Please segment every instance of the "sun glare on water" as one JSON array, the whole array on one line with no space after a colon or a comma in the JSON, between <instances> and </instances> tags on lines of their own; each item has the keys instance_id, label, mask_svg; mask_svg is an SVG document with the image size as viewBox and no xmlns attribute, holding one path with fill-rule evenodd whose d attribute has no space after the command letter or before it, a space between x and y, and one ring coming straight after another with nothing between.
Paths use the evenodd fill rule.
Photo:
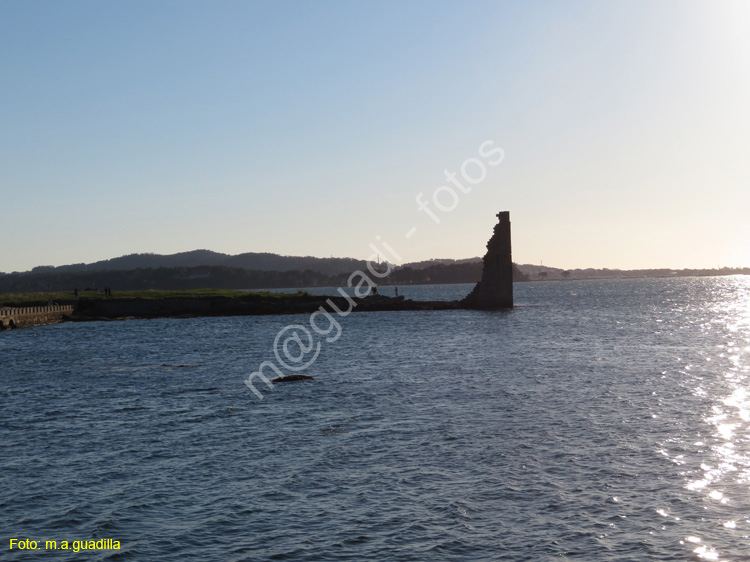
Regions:
<instances>
[{"instance_id":1,"label":"sun glare on water","mask_svg":"<svg viewBox=\"0 0 750 562\"><path fill-rule=\"evenodd\" d=\"M750 516L746 515L747 496L750 482L750 276L733 276L724 278L719 283L717 307L713 310L714 322L723 326L724 342L718 346L719 351L713 361L720 370L714 371L714 380L701 386L700 391L713 402L709 413L704 420L708 429L708 440L699 442L702 448L707 445L700 464L700 470L693 473L686 483L685 488L703 496L706 510L720 512L724 517L722 525L725 529L738 530L739 534L746 533L750 525ZM719 553L699 537L691 536L686 538L683 544L690 545L697 558L703 560L723 560Z\"/></svg>"}]
</instances>

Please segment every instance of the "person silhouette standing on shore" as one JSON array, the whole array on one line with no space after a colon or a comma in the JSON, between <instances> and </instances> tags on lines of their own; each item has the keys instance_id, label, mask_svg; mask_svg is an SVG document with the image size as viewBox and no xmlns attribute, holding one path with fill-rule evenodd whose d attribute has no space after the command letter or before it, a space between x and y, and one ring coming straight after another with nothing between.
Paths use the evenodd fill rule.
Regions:
<instances>
[{"instance_id":1,"label":"person silhouette standing on shore","mask_svg":"<svg viewBox=\"0 0 750 562\"><path fill-rule=\"evenodd\" d=\"M77 300L78 296L78 290L76 287L74 290L74 296Z\"/></svg>"}]
</instances>

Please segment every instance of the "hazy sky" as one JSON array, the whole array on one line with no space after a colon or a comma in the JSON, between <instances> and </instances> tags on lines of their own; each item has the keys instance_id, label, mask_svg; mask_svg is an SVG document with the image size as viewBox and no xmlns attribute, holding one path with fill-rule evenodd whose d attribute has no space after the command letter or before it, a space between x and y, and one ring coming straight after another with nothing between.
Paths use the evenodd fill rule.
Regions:
<instances>
[{"instance_id":1,"label":"hazy sky","mask_svg":"<svg viewBox=\"0 0 750 562\"><path fill-rule=\"evenodd\" d=\"M750 265L750 1L434 1L111 1L8 1L0 2L0 272L98 260L135 252L171 253L201 248L230 253L265 251L289 255L368 257L377 234L407 261L441 257L459 258L483 255L499 210L511 211L515 261L565 267L705 267ZM444 171L457 172L458 182L463 168L477 181L468 194L446 182ZM477 150L502 147L505 159L494 167ZM427 209L419 212L415 198L421 192Z\"/></svg>"}]
</instances>

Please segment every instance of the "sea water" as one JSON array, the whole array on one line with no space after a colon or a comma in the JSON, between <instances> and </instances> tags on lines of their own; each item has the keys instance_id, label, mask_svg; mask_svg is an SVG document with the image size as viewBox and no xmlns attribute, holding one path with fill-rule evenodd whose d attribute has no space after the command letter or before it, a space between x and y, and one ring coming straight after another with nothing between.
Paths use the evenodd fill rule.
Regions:
<instances>
[{"instance_id":1,"label":"sea water","mask_svg":"<svg viewBox=\"0 0 750 562\"><path fill-rule=\"evenodd\" d=\"M516 283L516 309L504 312L458 311L356 312L339 319L342 335L331 343L319 337L320 353L304 373L316 380L258 386L262 400L242 382L265 361L275 361L274 339L288 325L309 326L309 315L73 323L0 333L0 443L0 523L3 560L272 560L513 561L578 560L595 561L750 560L750 279L743 277L700 278ZM399 287L407 298L461 298L471 286ZM45 540L96 541L119 540L120 550L47 550ZM9 549L10 539L40 541L36 551Z\"/></svg>"}]
</instances>

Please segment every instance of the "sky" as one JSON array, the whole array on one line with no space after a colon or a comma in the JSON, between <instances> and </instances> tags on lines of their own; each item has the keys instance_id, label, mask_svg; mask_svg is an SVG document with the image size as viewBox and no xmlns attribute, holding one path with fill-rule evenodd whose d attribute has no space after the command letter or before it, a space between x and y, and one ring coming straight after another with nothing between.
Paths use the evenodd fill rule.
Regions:
<instances>
[{"instance_id":1,"label":"sky","mask_svg":"<svg viewBox=\"0 0 750 562\"><path fill-rule=\"evenodd\" d=\"M8 1L0 2L0 272L25 271L35 266L90 262L138 252L172 253L202 248L232 254L247 252L368 258L373 244L390 262L482 256L499 211L511 211L514 261L566 268L703 268L750 265L750 2L744 0L480 1L405 0L370 2L346 1Z\"/></svg>"}]
</instances>

